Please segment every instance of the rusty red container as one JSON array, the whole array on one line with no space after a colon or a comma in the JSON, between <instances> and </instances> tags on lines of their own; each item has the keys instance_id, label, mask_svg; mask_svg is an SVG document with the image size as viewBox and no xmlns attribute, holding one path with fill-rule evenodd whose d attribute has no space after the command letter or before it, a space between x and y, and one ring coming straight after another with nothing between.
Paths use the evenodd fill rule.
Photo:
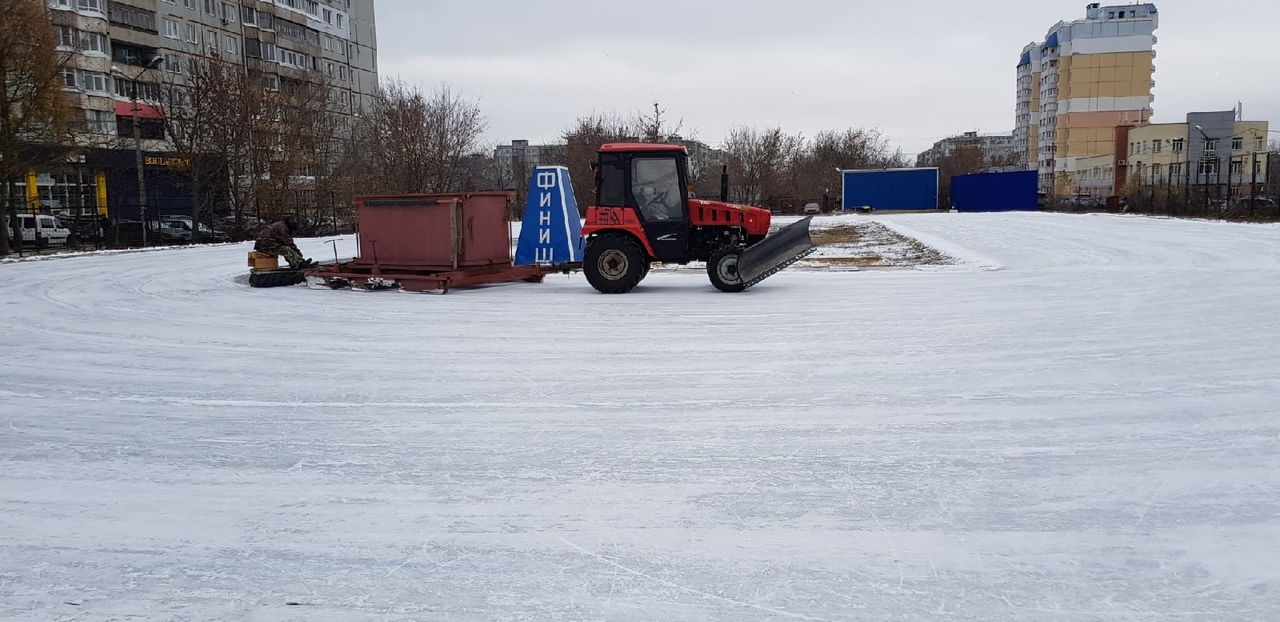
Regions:
<instances>
[{"instance_id":1,"label":"rusty red container","mask_svg":"<svg viewBox=\"0 0 1280 622\"><path fill-rule=\"evenodd\" d=\"M510 263L510 234L506 217L508 196L504 193L443 193L439 194L362 196L355 199L358 223L359 264L377 264L382 267L422 270L445 270Z\"/></svg>"}]
</instances>

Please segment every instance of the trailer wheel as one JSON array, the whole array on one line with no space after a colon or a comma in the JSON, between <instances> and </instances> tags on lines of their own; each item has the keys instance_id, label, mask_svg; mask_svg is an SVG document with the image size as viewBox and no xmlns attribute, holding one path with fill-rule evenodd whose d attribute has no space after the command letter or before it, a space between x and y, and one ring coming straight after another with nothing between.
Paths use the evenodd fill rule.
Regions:
<instances>
[{"instance_id":1,"label":"trailer wheel","mask_svg":"<svg viewBox=\"0 0 1280 622\"><path fill-rule=\"evenodd\" d=\"M249 279L249 285L252 287L264 288L296 285L305 281L305 276L301 270L287 270L282 270L251 272Z\"/></svg>"},{"instance_id":2,"label":"trailer wheel","mask_svg":"<svg viewBox=\"0 0 1280 622\"><path fill-rule=\"evenodd\" d=\"M604 235L590 240L584 255L583 270L590 284L601 293L612 294L626 293L638 284L643 274L643 268L646 258L640 248L629 238L617 235Z\"/></svg>"},{"instance_id":3,"label":"trailer wheel","mask_svg":"<svg viewBox=\"0 0 1280 622\"><path fill-rule=\"evenodd\" d=\"M740 292L746 289L738 270L738 262L744 248L737 246L725 246L714 252L707 263L707 273L712 284L722 292Z\"/></svg>"}]
</instances>

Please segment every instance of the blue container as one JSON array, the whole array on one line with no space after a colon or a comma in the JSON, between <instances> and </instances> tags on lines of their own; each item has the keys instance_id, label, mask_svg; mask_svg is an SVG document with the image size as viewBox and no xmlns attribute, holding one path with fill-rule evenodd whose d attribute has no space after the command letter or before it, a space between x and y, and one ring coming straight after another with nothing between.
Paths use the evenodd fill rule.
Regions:
<instances>
[{"instance_id":1,"label":"blue container","mask_svg":"<svg viewBox=\"0 0 1280 622\"><path fill-rule=\"evenodd\" d=\"M939 175L937 168L905 168L899 169L854 170L842 171L843 183L842 208L848 210L864 209L885 210L929 210L938 209Z\"/></svg>"},{"instance_id":2,"label":"blue container","mask_svg":"<svg viewBox=\"0 0 1280 622\"><path fill-rule=\"evenodd\" d=\"M1037 197L1037 171L1027 171L974 174L951 177L951 207L957 211L971 212L1032 211L1038 210Z\"/></svg>"}]
</instances>

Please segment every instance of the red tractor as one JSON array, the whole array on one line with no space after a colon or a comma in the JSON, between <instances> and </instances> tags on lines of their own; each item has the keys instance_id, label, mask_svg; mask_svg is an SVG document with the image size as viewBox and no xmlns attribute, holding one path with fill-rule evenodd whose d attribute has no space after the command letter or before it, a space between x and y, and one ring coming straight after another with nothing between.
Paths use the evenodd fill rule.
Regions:
<instances>
[{"instance_id":1,"label":"red tractor","mask_svg":"<svg viewBox=\"0 0 1280 622\"><path fill-rule=\"evenodd\" d=\"M706 262L708 277L717 289L727 292L740 292L816 250L809 236L809 216L768 237L771 215L766 209L689 197L686 148L677 145L612 143L601 146L595 166L596 203L587 210L582 236L586 241L583 269L590 284L602 293L626 293L635 287L647 274L652 262L684 265L694 261Z\"/></svg>"}]
</instances>

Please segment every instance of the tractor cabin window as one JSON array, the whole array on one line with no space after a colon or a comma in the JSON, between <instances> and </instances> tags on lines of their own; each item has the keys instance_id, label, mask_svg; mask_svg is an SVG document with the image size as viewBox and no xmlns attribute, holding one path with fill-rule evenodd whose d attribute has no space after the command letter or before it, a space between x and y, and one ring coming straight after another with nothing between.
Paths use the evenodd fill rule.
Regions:
<instances>
[{"instance_id":1,"label":"tractor cabin window","mask_svg":"<svg viewBox=\"0 0 1280 622\"><path fill-rule=\"evenodd\" d=\"M677 161L673 156L662 158L637 158L632 161L632 197L646 222L683 220L683 203Z\"/></svg>"},{"instance_id":2,"label":"tractor cabin window","mask_svg":"<svg viewBox=\"0 0 1280 622\"><path fill-rule=\"evenodd\" d=\"M619 207L625 206L625 164L623 158L613 154L601 154L600 163L596 172L598 193L597 202L598 206Z\"/></svg>"}]
</instances>

